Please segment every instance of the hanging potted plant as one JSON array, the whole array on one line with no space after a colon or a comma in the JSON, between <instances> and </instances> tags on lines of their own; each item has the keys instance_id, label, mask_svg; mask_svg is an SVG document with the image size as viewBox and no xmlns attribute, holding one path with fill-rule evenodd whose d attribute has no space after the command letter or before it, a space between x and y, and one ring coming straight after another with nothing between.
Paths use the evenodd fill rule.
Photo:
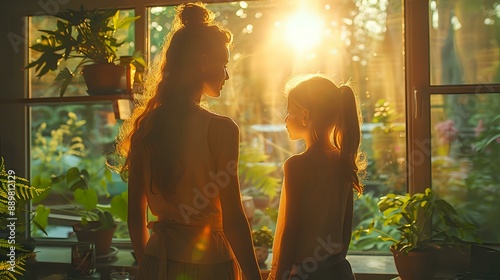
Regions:
<instances>
[{"instance_id":1,"label":"hanging potted plant","mask_svg":"<svg viewBox=\"0 0 500 280\"><path fill-rule=\"evenodd\" d=\"M379 211L384 214L382 228L376 224L380 219L374 220L367 228L361 227L353 232L354 239L358 239L365 234L378 233L374 239L378 242L387 242L391 243L390 249L394 257L396 267L401 279L406 280L432 279L436 266L436 251L443 248L460 248L469 241L481 242L476 234L477 226L469 222L458 214L452 205L446 201L435 196L430 188L426 188L425 193L417 193L413 195L405 195L389 194L380 198L378 205Z\"/></svg>"},{"instance_id":2,"label":"hanging potted plant","mask_svg":"<svg viewBox=\"0 0 500 280\"><path fill-rule=\"evenodd\" d=\"M130 73L127 74L129 67L117 64L120 59L117 53L118 48L126 41L119 41L116 37L116 31L122 29L128 29L131 23L140 17L130 17L120 18L120 11L116 9L104 10L85 10L82 4L80 10L66 10L53 15L57 19L57 30L39 30L44 33L37 42L29 48L41 53L38 59L28 64L26 68L35 68L37 77L41 77L50 71L56 71L61 60L80 59L75 69L63 68L54 80L61 82L60 95L61 97L76 74L82 72L87 86L87 92L92 95L113 94L126 93L130 85ZM145 67L146 63L138 53L131 57L134 63L138 63ZM127 62L130 62L130 57L127 57Z\"/></svg>"}]
</instances>

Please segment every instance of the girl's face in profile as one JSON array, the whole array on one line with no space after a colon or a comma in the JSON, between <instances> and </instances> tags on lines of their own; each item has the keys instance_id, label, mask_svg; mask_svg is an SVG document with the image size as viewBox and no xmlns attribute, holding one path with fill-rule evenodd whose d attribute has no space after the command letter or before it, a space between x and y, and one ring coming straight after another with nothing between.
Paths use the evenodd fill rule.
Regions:
<instances>
[{"instance_id":1,"label":"girl's face in profile","mask_svg":"<svg viewBox=\"0 0 500 280\"><path fill-rule=\"evenodd\" d=\"M287 115L285 118L286 127L291 140L296 140L303 139L307 132L307 126L305 125L304 110L303 108L299 106L289 98L287 108Z\"/></svg>"},{"instance_id":2,"label":"girl's face in profile","mask_svg":"<svg viewBox=\"0 0 500 280\"><path fill-rule=\"evenodd\" d=\"M220 93L225 83L225 81L229 79L229 76L227 72L227 64L229 61L229 51L225 46L219 53L213 56L207 58L204 75L203 90L204 94L208 96L216 98L220 96Z\"/></svg>"}]
</instances>

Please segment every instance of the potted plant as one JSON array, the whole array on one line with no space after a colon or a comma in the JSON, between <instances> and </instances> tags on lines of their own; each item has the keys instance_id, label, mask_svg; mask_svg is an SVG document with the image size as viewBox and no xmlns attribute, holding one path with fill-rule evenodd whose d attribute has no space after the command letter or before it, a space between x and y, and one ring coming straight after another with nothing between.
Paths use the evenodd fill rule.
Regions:
<instances>
[{"instance_id":1,"label":"potted plant","mask_svg":"<svg viewBox=\"0 0 500 280\"><path fill-rule=\"evenodd\" d=\"M54 185L64 181L68 189L72 194L66 197L73 206L65 212L74 215L80 215L81 221L72 225L78 241L85 241L95 243L96 251L96 256L108 255L110 251L113 236L117 227L115 217L120 220L126 221L127 213L127 203L126 192L115 196L110 200L110 206L98 205L98 194L95 188L91 188L91 176L86 169L80 169L76 167L70 167L64 174L51 177L52 185ZM104 175L110 179L111 173L107 168ZM42 204L37 206L42 208Z\"/></svg>"},{"instance_id":2,"label":"potted plant","mask_svg":"<svg viewBox=\"0 0 500 280\"><path fill-rule=\"evenodd\" d=\"M44 33L36 44L29 48L41 53L38 59L28 64L26 68L34 67L37 72L36 76L40 77L51 71L56 71L61 60L79 59L77 66L71 70L66 67L58 74L55 80L61 82L60 96L62 96L75 75L83 71L84 79L87 85L89 94L108 94L125 93L129 86L127 79L131 75L126 73L128 67L115 64L120 59L117 53L118 48L126 41L119 41L116 37L116 31L122 29L127 30L131 23L140 17L127 17L120 19L120 11L116 9L104 10L85 10L82 4L80 10L70 10L62 11L53 15L57 19L57 30L39 30ZM147 63L136 53L131 60L138 63L145 67ZM131 59L129 55L126 63L130 63Z\"/></svg>"},{"instance_id":3,"label":"potted plant","mask_svg":"<svg viewBox=\"0 0 500 280\"><path fill-rule=\"evenodd\" d=\"M27 179L16 175L13 170L6 170L4 160L1 156L0 159L0 180L1 184L0 193L0 217L7 223L2 223L0 230L0 279L10 279L14 280L23 275L26 270L25 268L27 260L34 255L34 241L29 239L24 240L25 223L18 222L25 220L24 206L31 199L39 196L46 189L34 188ZM45 229L39 228L43 231Z\"/></svg>"},{"instance_id":4,"label":"potted plant","mask_svg":"<svg viewBox=\"0 0 500 280\"><path fill-rule=\"evenodd\" d=\"M391 194L381 197L377 207L384 216L383 228L388 230L381 230L375 219L367 228L362 227L352 232L356 240L364 234L377 233L376 240L383 242L390 242L397 270L401 278L405 280L418 279L432 279L435 269L436 260L435 256L436 250L447 247L458 248L470 241L480 242L475 232L478 227L457 213L453 206L446 201L435 196L430 188L426 188L425 193L408 194L404 195ZM396 228L396 233L392 230Z\"/></svg>"},{"instance_id":5,"label":"potted plant","mask_svg":"<svg viewBox=\"0 0 500 280\"><path fill-rule=\"evenodd\" d=\"M259 229L252 231L252 238L256 256L260 268L266 268L266 261L269 255L269 251L272 247L274 239L274 235L272 231L268 227L264 226Z\"/></svg>"}]
</instances>

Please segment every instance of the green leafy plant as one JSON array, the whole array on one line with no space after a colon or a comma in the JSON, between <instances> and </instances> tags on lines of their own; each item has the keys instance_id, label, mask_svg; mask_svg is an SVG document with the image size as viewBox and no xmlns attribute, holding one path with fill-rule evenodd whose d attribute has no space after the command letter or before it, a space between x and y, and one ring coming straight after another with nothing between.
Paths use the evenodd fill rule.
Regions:
<instances>
[{"instance_id":1,"label":"green leafy plant","mask_svg":"<svg viewBox=\"0 0 500 280\"><path fill-rule=\"evenodd\" d=\"M117 30L127 30L132 22L140 17L130 17L120 18L120 12L118 9L102 10L97 9L87 10L82 5L80 10L70 10L62 11L53 15L57 19L57 29L53 30L39 30L45 34L40 36L39 42L29 47L34 50L41 53L40 57L36 60L28 64L25 68L31 68L35 67L37 77L41 77L50 71L55 71L62 60L76 59L80 60L76 67L71 70L66 67L58 74L55 80L61 82L60 94L62 97L67 87L81 67L87 64L98 64L115 63L119 58L117 51L119 47L125 43L125 40L119 41L115 35ZM135 53L132 57L134 61L145 67L146 63L139 53Z\"/></svg>"},{"instance_id":2,"label":"green leafy plant","mask_svg":"<svg viewBox=\"0 0 500 280\"><path fill-rule=\"evenodd\" d=\"M53 113L57 115L67 114L67 120L60 124L61 120L41 123L33 135L32 160L32 183L35 187L48 190L32 200L37 214L33 220L44 228L48 226L49 216L54 213L64 215L81 217L81 221L89 227L92 226L101 227L99 221L103 221L104 228L109 227L110 222L120 221L115 236L128 237L126 225L127 215L127 191L120 191L121 187L116 184L117 180L106 166L105 157L96 149L88 149L86 145L101 141L102 145L106 145L113 141L108 134L113 134L112 130L102 134L102 129L98 132L78 117L79 113L78 108L74 107L76 112L61 111ZM32 227L34 236L38 234L37 227ZM112 214L99 217L99 212ZM119 187L119 193L115 187ZM89 223L93 221L97 223Z\"/></svg>"},{"instance_id":3,"label":"green leafy plant","mask_svg":"<svg viewBox=\"0 0 500 280\"><path fill-rule=\"evenodd\" d=\"M0 157L0 180L1 184L0 193L0 216L3 221L8 221L8 218L16 217L16 221L23 221L25 216L24 205L27 201L40 195L45 190L31 186L29 181L25 178L16 175L11 171L7 171L5 167L4 159ZM0 239L0 279L17 279L16 275L19 276L24 275L26 262L33 254L33 250L29 248L21 241L21 237L24 235L23 230L25 227L24 223L15 222L15 227L11 228L7 228L7 223L3 223L1 228L2 236L5 231L6 236ZM15 261L11 261L10 257L13 253L15 257ZM15 238L20 240L12 239L12 232L15 232Z\"/></svg>"},{"instance_id":4,"label":"green leafy plant","mask_svg":"<svg viewBox=\"0 0 500 280\"><path fill-rule=\"evenodd\" d=\"M98 207L98 195L96 190L90 186L91 178L89 172L85 169L80 170L76 167L71 167L65 172L67 173L57 176L51 178L54 185L64 180L71 191L73 191L74 201L79 206L78 209L82 219L81 222L83 227L89 225L89 221L99 221L100 226L94 230L109 229L114 227L115 223L112 215L108 210ZM111 181L111 172L106 168L104 173L106 178L100 181L101 186L105 189L106 183L106 179ZM120 216L126 216L126 214L121 214Z\"/></svg>"},{"instance_id":5,"label":"green leafy plant","mask_svg":"<svg viewBox=\"0 0 500 280\"><path fill-rule=\"evenodd\" d=\"M64 162L73 157L84 158L88 155L88 151L83 140L86 131L84 129L87 120L80 120L75 112L67 112L68 119L55 128L50 129L47 122L42 122L33 134L31 154L32 158L32 169L35 176L32 177L32 183L36 186L49 186L50 182L49 177L54 173L61 173L64 169Z\"/></svg>"},{"instance_id":6,"label":"green leafy plant","mask_svg":"<svg viewBox=\"0 0 500 280\"><path fill-rule=\"evenodd\" d=\"M245 194L254 196L261 195L269 196L271 199L277 195L277 191L280 186L280 179L279 179L272 175L278 168L273 164L267 164L268 156L257 147L253 147L243 142L240 147L238 170L238 174L241 179L242 187L242 192Z\"/></svg>"},{"instance_id":7,"label":"green leafy plant","mask_svg":"<svg viewBox=\"0 0 500 280\"><path fill-rule=\"evenodd\" d=\"M354 212L358 214L353 218L353 224L355 229L362 228L372 228L373 230L369 233L365 232L359 236L353 235L349 246L349 250L356 251L388 251L390 246L390 242L381 242L377 238L380 234L377 232L382 230L389 235L399 239L399 233L396 226L392 225L384 225L385 217L383 213L379 211L378 205L379 197L376 197L373 192L365 192L354 202Z\"/></svg>"},{"instance_id":8,"label":"green leafy plant","mask_svg":"<svg viewBox=\"0 0 500 280\"><path fill-rule=\"evenodd\" d=\"M67 189L72 192L72 196L65 196L74 209L65 211L69 214L76 214L80 216L82 227L89 230L103 230L115 227L115 217L126 222L127 210L126 194L121 194L113 196L109 206L98 205L98 194L95 188L91 187L92 182L90 173L85 169L80 169L76 167L71 167L63 174L56 176L52 176L51 181L53 185L65 183ZM105 168L104 176L106 177L97 182L106 190L106 182L111 180L111 172ZM91 222L99 222L97 227ZM37 205L41 208L46 208L42 205Z\"/></svg>"},{"instance_id":9,"label":"green leafy plant","mask_svg":"<svg viewBox=\"0 0 500 280\"><path fill-rule=\"evenodd\" d=\"M269 248L271 248L273 244L274 239L274 235L272 231L272 230L265 226L264 226L259 229L255 230L252 231L252 238L254 246L261 246Z\"/></svg>"},{"instance_id":10,"label":"green leafy plant","mask_svg":"<svg viewBox=\"0 0 500 280\"><path fill-rule=\"evenodd\" d=\"M474 223L469 222L458 214L454 207L444 200L436 197L430 188L426 188L425 193L408 194L404 195L389 194L380 198L378 205L379 210L384 216L384 226L397 227L397 235L391 233L383 229L377 228L375 220L366 227L362 226L353 232L355 239L359 238L365 234L378 233L375 238L380 242L389 242L391 245L391 249L398 250L405 253L414 250L419 251L445 247L455 247L468 241L480 241L475 232L477 227Z\"/></svg>"}]
</instances>

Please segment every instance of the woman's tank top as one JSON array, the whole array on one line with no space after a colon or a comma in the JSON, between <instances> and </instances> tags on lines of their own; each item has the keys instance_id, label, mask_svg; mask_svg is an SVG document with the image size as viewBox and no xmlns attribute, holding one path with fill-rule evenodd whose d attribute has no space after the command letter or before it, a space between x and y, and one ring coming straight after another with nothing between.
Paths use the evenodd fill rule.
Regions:
<instances>
[{"instance_id":1,"label":"woman's tank top","mask_svg":"<svg viewBox=\"0 0 500 280\"><path fill-rule=\"evenodd\" d=\"M152 213L158 217L158 222L147 225L154 231L145 249L146 254L181 262L190 263L207 264L224 262L235 258L222 231L222 217L219 193L224 183L224 174L216 170L216 166L209 149L208 136L208 128L212 117L219 117L201 108L183 120L183 140L178 150L179 160L179 167L174 171L177 179L173 194L162 194L161 190L145 186L149 207Z\"/></svg>"}]
</instances>

